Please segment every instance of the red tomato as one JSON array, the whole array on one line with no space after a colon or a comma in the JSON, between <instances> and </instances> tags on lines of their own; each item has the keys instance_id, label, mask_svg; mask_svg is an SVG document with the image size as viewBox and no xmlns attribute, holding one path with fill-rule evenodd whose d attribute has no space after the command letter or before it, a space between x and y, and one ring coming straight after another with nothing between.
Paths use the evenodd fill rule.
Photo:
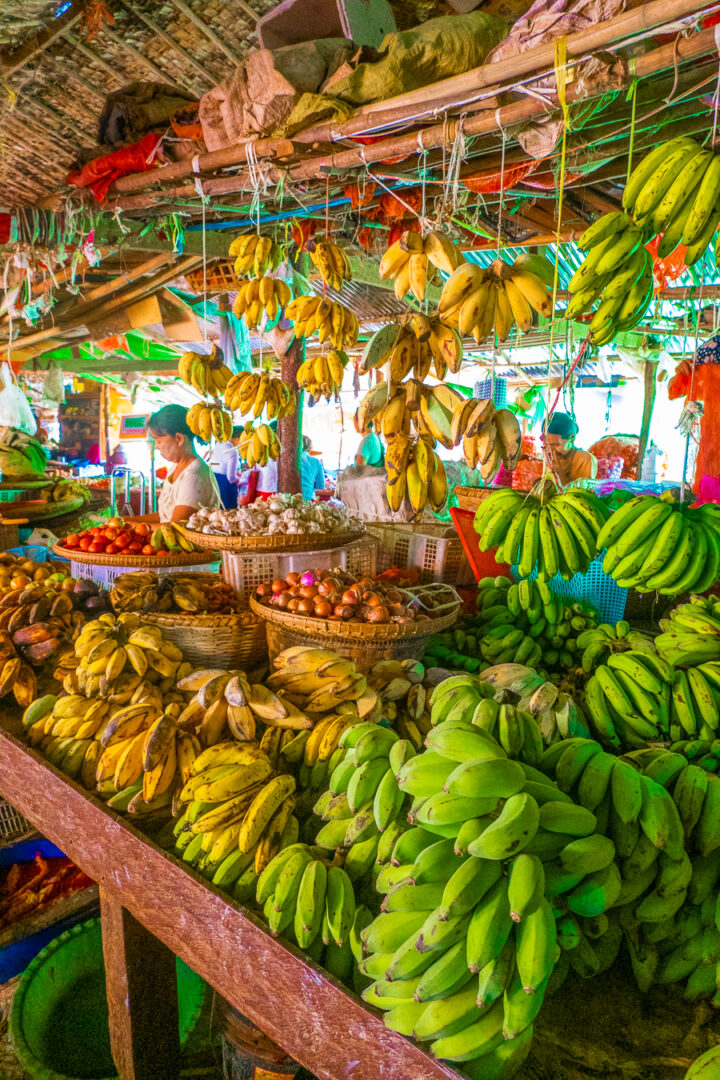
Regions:
<instances>
[{"instance_id":1,"label":"red tomato","mask_svg":"<svg viewBox=\"0 0 720 1080\"><path fill-rule=\"evenodd\" d=\"M118 534L117 529L108 527L104 530L104 534L105 538L111 541L115 540Z\"/></svg>"},{"instance_id":2,"label":"red tomato","mask_svg":"<svg viewBox=\"0 0 720 1080\"><path fill-rule=\"evenodd\" d=\"M124 527L125 522L123 518L119 516L115 516L117 517L110 518L108 522L109 526L120 529Z\"/></svg>"},{"instance_id":3,"label":"red tomato","mask_svg":"<svg viewBox=\"0 0 720 1080\"><path fill-rule=\"evenodd\" d=\"M72 548L77 548L80 541L80 536L77 534L69 534L65 539L63 543L65 547Z\"/></svg>"},{"instance_id":4,"label":"red tomato","mask_svg":"<svg viewBox=\"0 0 720 1080\"><path fill-rule=\"evenodd\" d=\"M90 543L88 550L92 553L105 553L105 543L101 540L97 540L97 541Z\"/></svg>"},{"instance_id":5,"label":"red tomato","mask_svg":"<svg viewBox=\"0 0 720 1080\"><path fill-rule=\"evenodd\" d=\"M156 550L151 544L147 544L142 547L142 554L147 555L156 555Z\"/></svg>"},{"instance_id":6,"label":"red tomato","mask_svg":"<svg viewBox=\"0 0 720 1080\"><path fill-rule=\"evenodd\" d=\"M139 523L134 526L134 530L137 535L145 537L150 535L152 531L151 525L147 523Z\"/></svg>"},{"instance_id":7,"label":"red tomato","mask_svg":"<svg viewBox=\"0 0 720 1080\"><path fill-rule=\"evenodd\" d=\"M127 552L133 554L138 554L142 553L142 549L143 545L138 542L134 541L129 544L127 548Z\"/></svg>"},{"instance_id":8,"label":"red tomato","mask_svg":"<svg viewBox=\"0 0 720 1080\"><path fill-rule=\"evenodd\" d=\"M117 547L122 550L127 548L131 541L129 534L122 532L118 534L118 535L114 542Z\"/></svg>"},{"instance_id":9,"label":"red tomato","mask_svg":"<svg viewBox=\"0 0 720 1080\"><path fill-rule=\"evenodd\" d=\"M89 535L98 537L103 535L104 531L104 526L97 526L87 530Z\"/></svg>"},{"instance_id":10,"label":"red tomato","mask_svg":"<svg viewBox=\"0 0 720 1080\"><path fill-rule=\"evenodd\" d=\"M115 543L111 542L105 548L105 554L114 554L119 553L120 549Z\"/></svg>"},{"instance_id":11,"label":"red tomato","mask_svg":"<svg viewBox=\"0 0 720 1080\"><path fill-rule=\"evenodd\" d=\"M91 542L89 538L83 536L80 540L78 544L78 548L83 551L88 551L90 547Z\"/></svg>"}]
</instances>

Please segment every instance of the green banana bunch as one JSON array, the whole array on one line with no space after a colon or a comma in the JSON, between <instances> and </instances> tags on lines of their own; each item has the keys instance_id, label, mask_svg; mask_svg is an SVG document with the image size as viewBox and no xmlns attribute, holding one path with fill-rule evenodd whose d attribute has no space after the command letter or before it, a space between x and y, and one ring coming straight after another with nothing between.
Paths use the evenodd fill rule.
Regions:
<instances>
[{"instance_id":1,"label":"green banana bunch","mask_svg":"<svg viewBox=\"0 0 720 1080\"><path fill-rule=\"evenodd\" d=\"M720 661L720 606L714 598L695 596L690 603L678 605L666 618L660 620L661 632L655 641L659 653L669 663L678 668L688 669L696 667L702 669L704 675L712 681L717 661Z\"/></svg>"}]
</instances>

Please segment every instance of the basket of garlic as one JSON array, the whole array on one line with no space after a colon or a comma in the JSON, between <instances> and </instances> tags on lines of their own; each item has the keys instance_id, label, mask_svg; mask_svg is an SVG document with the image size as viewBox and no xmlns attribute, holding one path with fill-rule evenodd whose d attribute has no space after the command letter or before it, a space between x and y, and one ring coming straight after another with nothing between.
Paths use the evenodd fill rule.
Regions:
<instances>
[{"instance_id":1,"label":"basket of garlic","mask_svg":"<svg viewBox=\"0 0 720 1080\"><path fill-rule=\"evenodd\" d=\"M264 500L232 510L201 508L180 526L186 537L205 548L233 552L315 551L342 546L360 538L364 532L364 525L359 519L350 517L342 503L304 501L302 495L275 494Z\"/></svg>"}]
</instances>

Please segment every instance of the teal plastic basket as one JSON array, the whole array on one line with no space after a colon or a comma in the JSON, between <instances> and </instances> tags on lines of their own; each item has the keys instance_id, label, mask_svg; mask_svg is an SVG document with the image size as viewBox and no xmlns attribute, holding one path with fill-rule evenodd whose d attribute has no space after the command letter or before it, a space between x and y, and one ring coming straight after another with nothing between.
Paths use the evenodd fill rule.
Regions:
<instances>
[{"instance_id":1,"label":"teal plastic basket","mask_svg":"<svg viewBox=\"0 0 720 1080\"><path fill-rule=\"evenodd\" d=\"M551 579L549 583L552 590L556 595L566 600L591 605L597 612L601 622L615 623L623 618L628 596L628 590L617 585L615 581L603 571L602 566L605 552L602 552L590 565L587 573L574 575L570 580L566 581L559 575ZM519 579L517 566L513 566L512 571L514 578ZM538 576L535 568L529 579L534 580Z\"/></svg>"}]
</instances>

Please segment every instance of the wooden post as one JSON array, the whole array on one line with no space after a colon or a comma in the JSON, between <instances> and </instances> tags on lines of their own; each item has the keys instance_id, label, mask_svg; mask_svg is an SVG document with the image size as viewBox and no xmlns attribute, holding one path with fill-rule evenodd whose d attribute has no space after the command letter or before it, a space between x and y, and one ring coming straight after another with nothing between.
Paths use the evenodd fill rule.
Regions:
<instances>
[{"instance_id":1,"label":"wooden post","mask_svg":"<svg viewBox=\"0 0 720 1080\"><path fill-rule=\"evenodd\" d=\"M120 1080L178 1080L180 1056L176 964L175 955L140 923L102 887L100 893L102 931L112 1055Z\"/></svg>"},{"instance_id":2,"label":"wooden post","mask_svg":"<svg viewBox=\"0 0 720 1080\"><path fill-rule=\"evenodd\" d=\"M646 359L644 366L644 402L639 444L635 480L639 481L641 477L644 458L647 448L649 437L650 426L655 400L657 385L656 377L657 373L657 363Z\"/></svg>"},{"instance_id":3,"label":"wooden post","mask_svg":"<svg viewBox=\"0 0 720 1080\"><path fill-rule=\"evenodd\" d=\"M282 450L278 463L278 491L292 494L301 492L300 461L302 418L302 407L296 378L298 370L305 357L305 339L295 337L282 359L281 378L298 397L298 405L294 414L278 421L278 437L282 446Z\"/></svg>"}]
</instances>

